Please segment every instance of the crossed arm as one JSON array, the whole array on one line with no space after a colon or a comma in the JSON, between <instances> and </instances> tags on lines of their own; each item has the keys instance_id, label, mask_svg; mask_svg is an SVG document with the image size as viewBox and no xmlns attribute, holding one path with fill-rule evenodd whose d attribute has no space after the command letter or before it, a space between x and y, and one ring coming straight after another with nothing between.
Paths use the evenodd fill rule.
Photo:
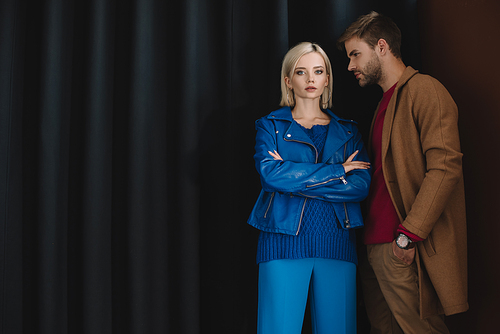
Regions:
<instances>
[{"instance_id":1,"label":"crossed arm","mask_svg":"<svg viewBox=\"0 0 500 334\"><path fill-rule=\"evenodd\" d=\"M346 174L351 171L357 169L368 169L370 168L370 164L369 162L359 161L353 161L354 157L359 153L359 150L356 150L346 161L346 162L342 164L344 168ZM268 152L274 159L275 160L279 160L283 161L282 157L279 154L275 149L274 152L268 151Z\"/></svg>"}]
</instances>

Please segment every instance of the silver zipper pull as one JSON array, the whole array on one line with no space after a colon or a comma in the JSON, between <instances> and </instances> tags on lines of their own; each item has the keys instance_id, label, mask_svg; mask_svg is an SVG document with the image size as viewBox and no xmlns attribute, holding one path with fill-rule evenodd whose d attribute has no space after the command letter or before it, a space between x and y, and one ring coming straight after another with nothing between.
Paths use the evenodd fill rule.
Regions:
<instances>
[{"instance_id":1,"label":"silver zipper pull","mask_svg":"<svg viewBox=\"0 0 500 334\"><path fill-rule=\"evenodd\" d=\"M340 176L340 178L345 185L349 184L348 183L346 179L342 176L341 178Z\"/></svg>"}]
</instances>

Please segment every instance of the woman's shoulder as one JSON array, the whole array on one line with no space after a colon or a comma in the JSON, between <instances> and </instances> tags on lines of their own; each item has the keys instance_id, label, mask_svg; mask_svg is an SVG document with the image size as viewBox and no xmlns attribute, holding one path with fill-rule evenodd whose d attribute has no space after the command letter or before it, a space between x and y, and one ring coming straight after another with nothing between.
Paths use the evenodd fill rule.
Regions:
<instances>
[{"instance_id":1,"label":"woman's shoulder","mask_svg":"<svg viewBox=\"0 0 500 334\"><path fill-rule=\"evenodd\" d=\"M261 118L270 119L270 120L274 119L293 120L293 119L290 107L286 106L273 111L266 115Z\"/></svg>"},{"instance_id":2,"label":"woman's shoulder","mask_svg":"<svg viewBox=\"0 0 500 334\"><path fill-rule=\"evenodd\" d=\"M339 117L338 115L329 109L325 109L324 112L330 115L333 121L335 121L339 123L344 123L357 124L357 122L351 119Z\"/></svg>"},{"instance_id":3,"label":"woman's shoulder","mask_svg":"<svg viewBox=\"0 0 500 334\"><path fill-rule=\"evenodd\" d=\"M282 108L275 110L264 116L263 116L256 120L256 124L263 123L271 123L276 120L294 121L291 112L290 107L282 107Z\"/></svg>"},{"instance_id":4,"label":"woman's shoulder","mask_svg":"<svg viewBox=\"0 0 500 334\"><path fill-rule=\"evenodd\" d=\"M331 120L330 124L333 126L338 126L342 127L347 128L352 131L357 131L357 122L351 119L343 118L342 118L338 116L330 110L328 109L324 111L329 114L331 116Z\"/></svg>"}]
</instances>

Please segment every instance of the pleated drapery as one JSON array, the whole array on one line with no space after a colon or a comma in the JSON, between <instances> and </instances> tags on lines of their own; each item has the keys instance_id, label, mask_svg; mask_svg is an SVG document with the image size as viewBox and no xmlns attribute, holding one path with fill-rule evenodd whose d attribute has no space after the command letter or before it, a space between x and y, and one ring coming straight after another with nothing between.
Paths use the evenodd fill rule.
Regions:
<instances>
[{"instance_id":1,"label":"pleated drapery","mask_svg":"<svg viewBox=\"0 0 500 334\"><path fill-rule=\"evenodd\" d=\"M362 96L353 75L347 71L347 57L335 45L336 38L357 17L374 9L393 17L404 32L403 54L407 63L419 68L416 1L400 1L389 6L383 1L253 1L67 0L3 0L0 4L0 275L1 282L0 333L121 333L255 333L256 321L257 285L256 246L258 232L245 224L261 186L253 163L254 121L278 107L280 90L279 78L282 58L290 47L304 40L318 42L330 56L334 69L334 111L339 115L357 120L364 136L381 92L376 86L363 91Z\"/></svg>"}]
</instances>

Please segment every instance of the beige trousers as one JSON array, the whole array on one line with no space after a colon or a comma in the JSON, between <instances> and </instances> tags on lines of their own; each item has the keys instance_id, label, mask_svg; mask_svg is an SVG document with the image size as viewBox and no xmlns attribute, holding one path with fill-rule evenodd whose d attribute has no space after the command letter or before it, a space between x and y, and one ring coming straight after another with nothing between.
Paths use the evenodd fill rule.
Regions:
<instances>
[{"instance_id":1,"label":"beige trousers","mask_svg":"<svg viewBox=\"0 0 500 334\"><path fill-rule=\"evenodd\" d=\"M367 314L371 324L371 334L403 334L437 333L448 334L449 332L444 322L444 317L437 315L424 319L420 319L419 306L419 291L417 266L415 262L409 265L405 263L395 256L392 249L392 243L368 245L366 254L360 254L359 269L363 293Z\"/></svg>"}]
</instances>

